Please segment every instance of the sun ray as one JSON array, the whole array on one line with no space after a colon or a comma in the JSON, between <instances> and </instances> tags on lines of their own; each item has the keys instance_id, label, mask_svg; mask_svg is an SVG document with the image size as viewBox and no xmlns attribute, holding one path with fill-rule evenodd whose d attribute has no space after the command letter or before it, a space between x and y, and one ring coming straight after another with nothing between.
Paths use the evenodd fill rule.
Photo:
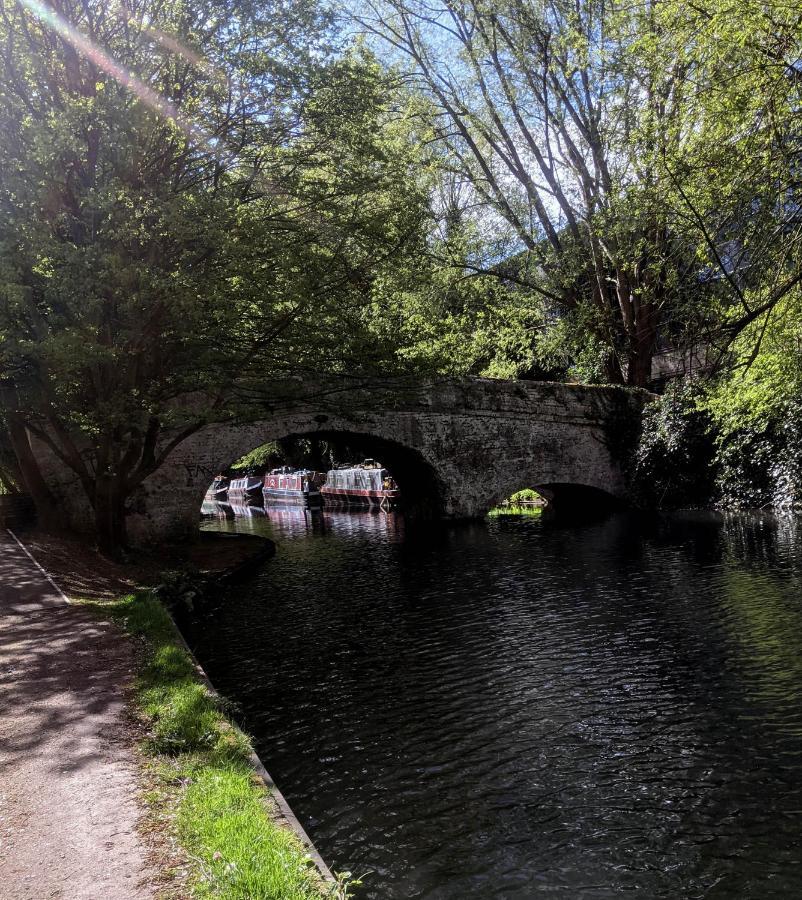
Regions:
<instances>
[{"instance_id":1,"label":"sun ray","mask_svg":"<svg viewBox=\"0 0 802 900\"><path fill-rule=\"evenodd\" d=\"M17 0L29 12L71 44L75 49L100 69L127 89L150 109L172 122L188 137L221 162L225 158L213 137L196 124L189 121L180 114L176 106L130 72L121 67L112 57L50 7L39 0ZM185 55L189 52L184 50L181 55Z\"/></svg>"}]
</instances>

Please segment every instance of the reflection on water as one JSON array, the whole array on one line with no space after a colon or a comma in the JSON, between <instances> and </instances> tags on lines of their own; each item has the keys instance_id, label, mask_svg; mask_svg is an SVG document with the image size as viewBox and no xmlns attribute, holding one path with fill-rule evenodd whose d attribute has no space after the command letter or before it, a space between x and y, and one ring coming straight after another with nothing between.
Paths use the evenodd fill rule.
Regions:
<instances>
[{"instance_id":1,"label":"reflection on water","mask_svg":"<svg viewBox=\"0 0 802 900\"><path fill-rule=\"evenodd\" d=\"M267 514L264 506L246 503L241 504L204 501L201 506L201 519L216 519L225 520L255 518L262 518Z\"/></svg>"},{"instance_id":2,"label":"reflection on water","mask_svg":"<svg viewBox=\"0 0 802 900\"><path fill-rule=\"evenodd\" d=\"M266 516L215 520L205 527L258 531L276 539L279 553L252 583L233 589L223 605L198 615L187 635L217 686L240 705L244 722L278 783L332 867L370 873L361 897L524 900L545 894L568 898L649 897L781 898L802 896L802 539L796 522L763 516L682 515L649 519L623 515L569 529L541 518L499 517L484 523L419 533L394 514L314 511L267 508Z\"/></svg>"},{"instance_id":3,"label":"reflection on water","mask_svg":"<svg viewBox=\"0 0 802 900\"><path fill-rule=\"evenodd\" d=\"M308 508L292 504L242 507L219 503L204 503L201 512L204 520L201 525L202 530L263 533L275 539L291 539L311 532L322 534L333 531L340 535L358 535L369 533L398 539L404 535L404 519L399 513L374 507L368 509L326 508ZM269 519L268 529L261 523L252 526L247 519Z\"/></svg>"},{"instance_id":4,"label":"reflection on water","mask_svg":"<svg viewBox=\"0 0 802 900\"><path fill-rule=\"evenodd\" d=\"M510 516L538 518L543 515L545 507L541 505L527 504L529 505L517 504L507 504L490 509L487 514L489 518L496 518L502 516Z\"/></svg>"}]
</instances>

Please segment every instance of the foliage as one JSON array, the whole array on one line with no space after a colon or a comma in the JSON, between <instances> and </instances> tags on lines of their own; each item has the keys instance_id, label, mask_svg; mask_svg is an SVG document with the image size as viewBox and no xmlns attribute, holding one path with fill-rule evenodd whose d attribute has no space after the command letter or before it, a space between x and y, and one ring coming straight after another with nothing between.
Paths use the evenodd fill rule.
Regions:
<instances>
[{"instance_id":1,"label":"foliage","mask_svg":"<svg viewBox=\"0 0 802 900\"><path fill-rule=\"evenodd\" d=\"M633 470L633 497L640 505L658 508L673 508L703 505L713 499L715 471L715 449L710 418L699 406L699 386L692 383L672 385L666 393L647 405L644 411L641 437L635 454Z\"/></svg>"},{"instance_id":2,"label":"foliage","mask_svg":"<svg viewBox=\"0 0 802 900\"><path fill-rule=\"evenodd\" d=\"M658 66L681 65L692 73L697 89L686 99L681 152L664 162L671 180L676 221L695 246L700 268L715 285L717 305L703 312L710 341L723 365L700 399L700 408L709 416L715 433L718 503L729 506L799 508L802 488L799 466L802 357L799 332L802 325L802 220L799 199L799 165L802 158L802 79L799 74L802 26L797 10L781 2L705 2L689 5L669 0L658 7L658 18L674 37L670 45L644 47Z\"/></svg>"},{"instance_id":3,"label":"foliage","mask_svg":"<svg viewBox=\"0 0 802 900\"><path fill-rule=\"evenodd\" d=\"M397 303L393 317L386 317L382 325L400 344L399 354L413 367L451 374L464 374L500 378L526 377L538 370L539 362L536 350L536 336L542 324L542 310L527 297L509 290L490 277L467 277L459 262L452 259L448 266L437 265L430 260L419 267L415 280L411 279L403 295L396 294Z\"/></svg>"},{"instance_id":4,"label":"foliage","mask_svg":"<svg viewBox=\"0 0 802 900\"><path fill-rule=\"evenodd\" d=\"M771 503L774 509L802 512L802 400L797 398L786 403L783 417L780 421L777 430L779 448L770 470L773 482Z\"/></svg>"},{"instance_id":5,"label":"foliage","mask_svg":"<svg viewBox=\"0 0 802 900\"><path fill-rule=\"evenodd\" d=\"M781 419L788 398L802 395L802 293L782 300L767 317L765 323L752 323L733 344L733 356L741 364L713 383L708 391L706 405L724 437L745 426L756 432L768 428L772 422ZM757 353L750 359L758 340Z\"/></svg>"},{"instance_id":6,"label":"foliage","mask_svg":"<svg viewBox=\"0 0 802 900\"><path fill-rule=\"evenodd\" d=\"M670 0L656 5L657 28L672 38L665 42L641 37L640 50L653 66L667 71L677 67L686 72L695 89L686 90L678 140L662 161L676 229L682 229L719 301L703 317L714 343L725 355L731 341L750 331L753 343L749 354L759 346L761 331L777 306L796 292L802 277L802 220L800 202L799 165L802 158L802 21L797 8L780 0L706 0L691 4Z\"/></svg>"},{"instance_id":7,"label":"foliage","mask_svg":"<svg viewBox=\"0 0 802 900\"><path fill-rule=\"evenodd\" d=\"M496 507L489 510L487 514L488 518L495 518L503 516L512 516L517 515L521 516L538 517L542 512L545 503L541 495L531 488L525 488L513 494Z\"/></svg>"},{"instance_id":8,"label":"foliage","mask_svg":"<svg viewBox=\"0 0 802 900\"><path fill-rule=\"evenodd\" d=\"M798 342L799 318L791 308L786 315L773 315L763 332L758 353L750 364L722 374L715 381L675 386L646 409L643 434L636 458L635 483L639 501L647 505L693 506L710 502L722 507L798 510L802 507L802 360ZM735 344L733 353L752 352L755 337L747 330ZM778 305L778 311L788 306L787 301Z\"/></svg>"},{"instance_id":9,"label":"foliage","mask_svg":"<svg viewBox=\"0 0 802 900\"><path fill-rule=\"evenodd\" d=\"M761 508L770 505L773 491L771 473L776 457L776 443L772 435L764 429L755 430L747 426L730 432L725 439L718 438L716 456L718 464L717 484L720 505L732 508Z\"/></svg>"},{"instance_id":10,"label":"foliage","mask_svg":"<svg viewBox=\"0 0 802 900\"><path fill-rule=\"evenodd\" d=\"M801 297L795 292L780 300L761 323L753 322L737 337L732 349L734 358L742 361L740 366L717 379L707 390L702 404L715 425L717 451L720 467L718 478L721 501L724 505L746 507L800 508L802 504L802 472L800 468L800 450L802 446L802 319L800 315Z\"/></svg>"},{"instance_id":11,"label":"foliage","mask_svg":"<svg viewBox=\"0 0 802 900\"><path fill-rule=\"evenodd\" d=\"M0 409L0 494L13 493L20 490L20 477L18 465L15 456L7 425Z\"/></svg>"},{"instance_id":12,"label":"foliage","mask_svg":"<svg viewBox=\"0 0 802 900\"><path fill-rule=\"evenodd\" d=\"M537 506L507 505L503 505L490 509L487 513L487 518L517 517L539 518L543 512L543 507Z\"/></svg>"},{"instance_id":13,"label":"foliage","mask_svg":"<svg viewBox=\"0 0 802 900\"><path fill-rule=\"evenodd\" d=\"M533 489L529 488L525 488L511 495L506 502L512 505L524 502L535 502L544 499Z\"/></svg>"},{"instance_id":14,"label":"foliage","mask_svg":"<svg viewBox=\"0 0 802 900\"><path fill-rule=\"evenodd\" d=\"M526 311L524 327L507 329L497 319L486 332L467 304L462 315L444 322L456 357L471 371L505 375L543 374L597 382L622 381L645 386L650 381L652 356L660 347L686 352L700 349L719 369L731 364L730 343L752 322L759 322L802 278L799 201L802 23L794 6L781 2L725 2L634 4L555 0L492 4L379 0L349 7L359 26L420 92L420 117L428 122L427 147L439 162L438 229L432 252L456 273L454 283L479 278L490 310L497 308L487 278L498 278L512 305Z\"/></svg>"},{"instance_id":15,"label":"foliage","mask_svg":"<svg viewBox=\"0 0 802 900\"><path fill-rule=\"evenodd\" d=\"M240 473L268 469L283 463L284 455L277 442L273 441L259 446L238 460L230 467L232 472Z\"/></svg>"},{"instance_id":16,"label":"foliage","mask_svg":"<svg viewBox=\"0 0 802 900\"><path fill-rule=\"evenodd\" d=\"M738 424L730 422L722 426L716 437L716 447L718 466L717 485L720 505L736 508L771 507L778 510L802 511L802 400L797 397L784 397L759 417L747 416ZM720 395L715 401L720 404Z\"/></svg>"},{"instance_id":17,"label":"foliage","mask_svg":"<svg viewBox=\"0 0 802 900\"><path fill-rule=\"evenodd\" d=\"M587 0L539 0L535 3L418 2L379 0L353 12L358 23L407 73L431 105L431 136L438 142L449 177L465 187L461 226L472 222L476 231L489 231L483 253L470 260L469 270L526 286L550 315L550 323L568 317L592 339L578 342L585 354L578 371L604 372L602 379L644 386L648 381L659 327L697 281L691 251L671 229L661 160L676 149L687 72L679 67L656 68L638 49L642 34L666 42L666 29L644 7ZM510 271L507 261L523 252L525 273Z\"/></svg>"},{"instance_id":18,"label":"foliage","mask_svg":"<svg viewBox=\"0 0 802 900\"><path fill-rule=\"evenodd\" d=\"M137 703L151 733L145 749L158 788L151 800L152 812L162 827L172 828L191 862L193 896L237 900L245 897L266 900L313 900L317 898L346 898L349 879L341 879L338 885L323 886L301 843L286 827L280 826L268 812L270 802L262 785L253 778L250 741L223 714L219 701L200 680L194 663L182 645L174 625L164 606L150 594L143 593L108 602L86 603L103 615L111 615L122 622L128 632L142 642L143 651L136 686Z\"/></svg>"}]
</instances>

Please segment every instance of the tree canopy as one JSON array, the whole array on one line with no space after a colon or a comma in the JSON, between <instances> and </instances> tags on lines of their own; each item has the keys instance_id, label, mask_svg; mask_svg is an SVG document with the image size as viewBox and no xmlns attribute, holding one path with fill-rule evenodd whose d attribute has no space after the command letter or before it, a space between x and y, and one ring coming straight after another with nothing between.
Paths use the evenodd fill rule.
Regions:
<instances>
[{"instance_id":1,"label":"tree canopy","mask_svg":"<svg viewBox=\"0 0 802 900\"><path fill-rule=\"evenodd\" d=\"M447 176L466 186L468 216L491 236L472 264L515 283L519 294L537 297L555 328L539 329L537 354L554 363L566 350L580 376L644 386L651 382L653 357L665 349L684 351L703 340L727 355L732 337L771 308L799 280L797 203L790 196L798 179L800 22L798 11L783 3L632 3L550 0L499 3L401 0L371 0L351 7L352 19L430 101L432 138L438 143ZM526 264L510 266L515 256Z\"/></svg>"}]
</instances>

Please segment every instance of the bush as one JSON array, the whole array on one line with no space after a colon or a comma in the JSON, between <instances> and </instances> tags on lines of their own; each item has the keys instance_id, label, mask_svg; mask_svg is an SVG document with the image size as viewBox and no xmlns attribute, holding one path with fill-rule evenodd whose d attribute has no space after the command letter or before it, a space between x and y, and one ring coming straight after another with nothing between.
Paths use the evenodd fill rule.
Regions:
<instances>
[{"instance_id":1,"label":"bush","mask_svg":"<svg viewBox=\"0 0 802 900\"><path fill-rule=\"evenodd\" d=\"M718 466L717 482L718 502L723 506L731 508L753 508L770 506L776 510L802 511L802 400L794 398L777 406L769 416L745 422L739 427L720 432L716 439Z\"/></svg>"},{"instance_id":2,"label":"bush","mask_svg":"<svg viewBox=\"0 0 802 900\"><path fill-rule=\"evenodd\" d=\"M648 405L644 411L642 432L635 456L633 475L633 490L636 503L647 508L675 508L709 504L714 494L716 466L711 417L699 404L700 389L691 383L676 383L669 386L665 394Z\"/></svg>"}]
</instances>

